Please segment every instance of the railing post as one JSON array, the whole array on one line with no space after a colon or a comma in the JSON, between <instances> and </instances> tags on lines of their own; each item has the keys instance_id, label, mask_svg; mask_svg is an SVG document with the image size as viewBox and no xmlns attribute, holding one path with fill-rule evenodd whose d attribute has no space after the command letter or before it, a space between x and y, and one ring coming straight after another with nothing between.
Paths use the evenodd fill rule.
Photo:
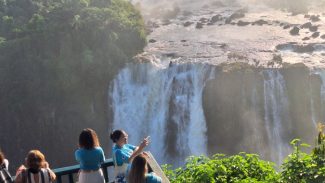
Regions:
<instances>
[{"instance_id":1,"label":"railing post","mask_svg":"<svg viewBox=\"0 0 325 183\"><path fill-rule=\"evenodd\" d=\"M74 183L73 176L73 174L69 174L69 183Z\"/></svg>"},{"instance_id":2,"label":"railing post","mask_svg":"<svg viewBox=\"0 0 325 183\"><path fill-rule=\"evenodd\" d=\"M103 166L103 172L105 180L106 183L110 182L109 181L108 177L107 166Z\"/></svg>"},{"instance_id":3,"label":"railing post","mask_svg":"<svg viewBox=\"0 0 325 183\"><path fill-rule=\"evenodd\" d=\"M62 179L61 176L57 176L57 183L62 183Z\"/></svg>"}]
</instances>

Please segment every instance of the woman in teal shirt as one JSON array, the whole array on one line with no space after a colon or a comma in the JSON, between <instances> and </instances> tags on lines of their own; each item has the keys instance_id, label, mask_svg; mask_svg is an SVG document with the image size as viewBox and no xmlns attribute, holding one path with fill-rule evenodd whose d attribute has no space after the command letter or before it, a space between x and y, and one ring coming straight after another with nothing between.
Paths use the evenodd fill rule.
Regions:
<instances>
[{"instance_id":1,"label":"woman in teal shirt","mask_svg":"<svg viewBox=\"0 0 325 183\"><path fill-rule=\"evenodd\" d=\"M112 152L112 156L114 161L115 175L115 182L120 183L125 183L126 181L126 174L129 164L133 159L135 156L142 152L143 149L149 144L149 140L148 137L143 140L138 147L128 144L128 135L125 131L121 130L116 130L111 133L110 137L114 144Z\"/></svg>"},{"instance_id":2,"label":"woman in teal shirt","mask_svg":"<svg viewBox=\"0 0 325 183\"><path fill-rule=\"evenodd\" d=\"M148 173L148 164L146 158L142 153L134 158L129 175L128 183L160 183L162 182L161 178L152 172L150 173Z\"/></svg>"},{"instance_id":3,"label":"woman in teal shirt","mask_svg":"<svg viewBox=\"0 0 325 183\"><path fill-rule=\"evenodd\" d=\"M104 162L105 158L104 153L101 147L100 146L98 138L96 133L94 130L87 128L82 131L79 137L79 149L75 151L75 157L76 159L80 164L79 183L103 183L105 182L103 174L101 169L101 164Z\"/></svg>"}]
</instances>

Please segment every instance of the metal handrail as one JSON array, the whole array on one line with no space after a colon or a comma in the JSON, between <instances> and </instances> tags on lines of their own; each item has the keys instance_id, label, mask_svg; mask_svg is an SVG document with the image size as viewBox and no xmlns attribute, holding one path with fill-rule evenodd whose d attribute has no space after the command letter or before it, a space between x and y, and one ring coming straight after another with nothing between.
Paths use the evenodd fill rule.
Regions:
<instances>
[{"instance_id":1,"label":"metal handrail","mask_svg":"<svg viewBox=\"0 0 325 183\"><path fill-rule=\"evenodd\" d=\"M68 175L69 181L69 183L74 183L74 179L73 174L74 174L78 173L80 169L80 165L75 165L71 166L54 169L53 170L57 177L56 183L62 183L62 176ZM108 159L106 159L103 164L102 162L101 168L102 168L105 180L105 182L109 182L108 174L107 172L107 168L111 166L114 166L114 163L112 158Z\"/></svg>"}]
</instances>

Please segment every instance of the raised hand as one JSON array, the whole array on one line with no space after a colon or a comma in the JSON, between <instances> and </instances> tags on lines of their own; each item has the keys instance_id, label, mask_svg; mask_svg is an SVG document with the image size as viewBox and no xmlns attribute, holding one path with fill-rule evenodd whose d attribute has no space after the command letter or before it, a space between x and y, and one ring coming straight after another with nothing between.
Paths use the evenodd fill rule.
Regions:
<instances>
[{"instance_id":1,"label":"raised hand","mask_svg":"<svg viewBox=\"0 0 325 183\"><path fill-rule=\"evenodd\" d=\"M149 136L145 138L144 138L140 145L139 144L139 148L143 149L150 143L149 139L150 141L150 136Z\"/></svg>"}]
</instances>

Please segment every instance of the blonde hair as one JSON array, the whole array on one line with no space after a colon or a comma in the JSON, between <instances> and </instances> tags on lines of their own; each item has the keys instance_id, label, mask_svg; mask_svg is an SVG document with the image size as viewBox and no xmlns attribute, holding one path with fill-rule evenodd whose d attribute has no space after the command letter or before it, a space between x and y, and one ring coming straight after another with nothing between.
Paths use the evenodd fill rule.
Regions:
<instances>
[{"instance_id":1,"label":"blonde hair","mask_svg":"<svg viewBox=\"0 0 325 183\"><path fill-rule=\"evenodd\" d=\"M45 167L46 162L44 154L43 154L38 150L30 150L26 158L26 166L27 168L36 169L40 169Z\"/></svg>"}]
</instances>

